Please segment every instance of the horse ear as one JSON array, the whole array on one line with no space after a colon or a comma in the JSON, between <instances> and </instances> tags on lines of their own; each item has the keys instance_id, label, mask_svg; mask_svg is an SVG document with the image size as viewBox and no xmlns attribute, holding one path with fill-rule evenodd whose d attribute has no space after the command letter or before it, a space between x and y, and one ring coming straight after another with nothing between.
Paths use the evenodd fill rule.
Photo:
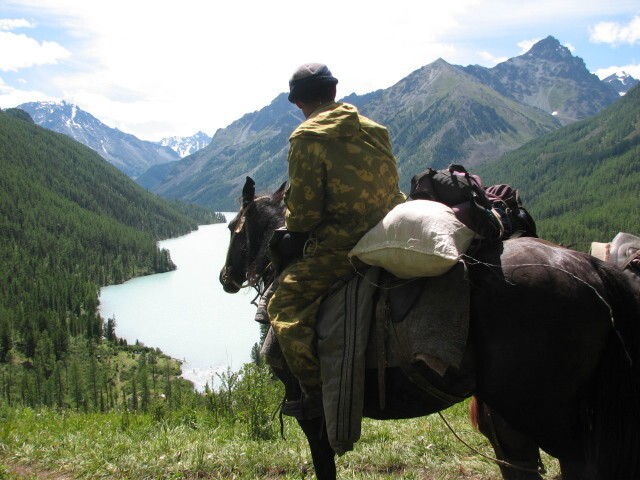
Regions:
<instances>
[{"instance_id":1,"label":"horse ear","mask_svg":"<svg viewBox=\"0 0 640 480\"><path fill-rule=\"evenodd\" d=\"M285 181L278 189L277 191L273 193L272 198L274 200L278 203L282 201L284 197L285 189L287 182Z\"/></svg>"},{"instance_id":2,"label":"horse ear","mask_svg":"<svg viewBox=\"0 0 640 480\"><path fill-rule=\"evenodd\" d=\"M255 183L253 179L247 176L245 184L243 188L242 195L242 204L244 208L246 206L254 200L255 196Z\"/></svg>"}]
</instances>

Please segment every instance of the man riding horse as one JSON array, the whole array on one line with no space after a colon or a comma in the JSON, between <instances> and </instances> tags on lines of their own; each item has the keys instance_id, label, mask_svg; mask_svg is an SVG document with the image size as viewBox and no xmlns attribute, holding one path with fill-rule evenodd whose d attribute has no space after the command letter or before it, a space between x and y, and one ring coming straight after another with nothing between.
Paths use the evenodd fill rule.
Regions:
<instances>
[{"instance_id":1,"label":"man riding horse","mask_svg":"<svg viewBox=\"0 0 640 480\"><path fill-rule=\"evenodd\" d=\"M374 226L395 206L406 200L398 185L397 165L386 128L361 115L354 106L335 101L337 80L325 64L309 63L299 67L289 81L289 100L301 110L305 119L291 135L288 162L289 185L285 195L286 214L285 223L287 231L308 234L302 258L284 269L279 278L279 283L268 304L268 314L288 365L302 386L303 395L300 401L287 402L283 407L282 412L291 416L311 418L322 415L321 384L319 363L315 349L315 328L316 314L324 294L337 279L352 272L354 268L347 254L363 235Z\"/></svg>"},{"instance_id":2,"label":"man riding horse","mask_svg":"<svg viewBox=\"0 0 640 480\"><path fill-rule=\"evenodd\" d=\"M443 391L456 397L446 402L416 381L414 371L386 364L366 370L363 414L375 419L410 418L436 412L472 394L500 415L507 425L557 459L565 479L625 480L640 477L640 416L640 332L638 295L626 277L618 270L589 256L530 237L489 243L464 259L469 288L469 335L464 355L470 361L438 378L416 357L408 366L437 381ZM269 315L288 364L305 392L298 402L299 391L285 365L273 368L285 386L287 401L282 412L295 416L308 439L317 478L324 480L336 479L335 453L322 414L320 369L315 350L315 316L325 292L339 277L354 271L347 254L363 235L405 198L398 188L398 174L386 129L359 115L354 106L334 102L337 81L324 64L307 64L299 68L290 81L290 97L307 119L292 133L289 160L289 185L283 207L284 185L272 195L255 197L255 182L247 176L240 213L230 223L231 238L220 280L226 292L235 293L245 286L269 285L273 271L266 256L267 240L282 223L305 238L304 258L283 270L279 285L269 304Z\"/></svg>"}]
</instances>

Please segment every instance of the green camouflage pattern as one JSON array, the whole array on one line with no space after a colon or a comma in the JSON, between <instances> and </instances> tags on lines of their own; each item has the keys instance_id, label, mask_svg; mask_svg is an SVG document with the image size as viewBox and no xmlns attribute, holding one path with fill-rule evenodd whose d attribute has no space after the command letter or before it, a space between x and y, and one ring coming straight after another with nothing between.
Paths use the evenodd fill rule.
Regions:
<instances>
[{"instance_id":1,"label":"green camouflage pattern","mask_svg":"<svg viewBox=\"0 0 640 480\"><path fill-rule=\"evenodd\" d=\"M289 163L289 186L285 194L286 214L285 220L288 230L296 232L311 232L313 242L306 248L304 259L285 269L280 278L280 284L269 303L268 313L286 360L293 373L304 386L317 387L321 382L317 356L315 327L317 311L326 292L338 279L354 270L347 256L352 247L395 206L405 201L405 195L399 190L397 165L386 128L359 114L355 106L335 102L319 108L293 132L290 138Z\"/></svg>"},{"instance_id":2,"label":"green camouflage pattern","mask_svg":"<svg viewBox=\"0 0 640 480\"><path fill-rule=\"evenodd\" d=\"M347 257L348 251L338 251L317 256L308 256L286 268L279 278L279 285L268 304L268 314L285 358L292 372L301 383L308 387L316 387L321 384L319 363L317 356L315 326L317 312L324 295L339 278L352 273L354 269Z\"/></svg>"},{"instance_id":3,"label":"green camouflage pattern","mask_svg":"<svg viewBox=\"0 0 640 480\"><path fill-rule=\"evenodd\" d=\"M399 189L396 159L393 155L387 129L359 114L355 106L343 103L332 103L317 110L293 132L290 138L289 163L289 186L285 194L286 214L286 225L289 230L297 232L312 232L317 241L319 250L351 249L363 235L377 224L392 207L405 201L405 197Z\"/></svg>"}]
</instances>

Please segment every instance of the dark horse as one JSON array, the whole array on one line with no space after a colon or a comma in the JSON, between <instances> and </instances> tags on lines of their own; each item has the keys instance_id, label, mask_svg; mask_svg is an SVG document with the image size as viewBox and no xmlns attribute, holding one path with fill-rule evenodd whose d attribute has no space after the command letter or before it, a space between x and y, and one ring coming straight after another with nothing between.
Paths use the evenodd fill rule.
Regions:
<instances>
[{"instance_id":1,"label":"dark horse","mask_svg":"<svg viewBox=\"0 0 640 480\"><path fill-rule=\"evenodd\" d=\"M473 388L465 391L467 396L473 395L500 415L509 426L522 434L559 461L564 479L640 479L640 303L628 280L616 269L588 255L560 247L538 239L521 238L486 244L471 257L465 258L471 287L471 313L468 345L462 369L449 377L454 391L457 379L473 378ZM283 186L272 195L254 197L253 180L248 179L243 194L243 208L230 223L231 239L226 262L219 277L226 292L234 293L247 284L259 288L269 284L273 276L266 253L268 241L274 229L284 225ZM393 409L394 397L401 396L406 405L405 418L433 413L451 405L431 397L397 369L386 369L386 412L378 407L376 373L366 375L365 415L375 418L402 418L403 411ZM316 474L319 479L335 479L335 459L326 435L318 435L322 420L298 420L309 441ZM296 399L299 393L287 370L273 369L285 384L287 398Z\"/></svg>"},{"instance_id":2,"label":"dark horse","mask_svg":"<svg viewBox=\"0 0 640 480\"><path fill-rule=\"evenodd\" d=\"M495 411L474 396L470 405L470 415L472 423L489 439L499 460L504 480L541 480L540 470L544 470L538 447L534 440L519 432L506 423L499 413ZM593 242L592 247L597 246L596 251L593 255L620 268L631 281L640 297L640 251L638 247L640 243L639 237L626 233L619 233L612 242L606 243Z\"/></svg>"}]
</instances>

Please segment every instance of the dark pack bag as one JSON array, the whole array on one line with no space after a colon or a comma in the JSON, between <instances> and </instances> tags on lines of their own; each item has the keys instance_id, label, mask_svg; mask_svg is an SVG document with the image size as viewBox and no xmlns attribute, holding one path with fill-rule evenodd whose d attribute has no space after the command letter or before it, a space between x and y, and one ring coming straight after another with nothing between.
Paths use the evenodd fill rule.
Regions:
<instances>
[{"instance_id":1,"label":"dark pack bag","mask_svg":"<svg viewBox=\"0 0 640 480\"><path fill-rule=\"evenodd\" d=\"M452 164L447 169L437 170L430 168L414 176L411 181L411 190L409 196L410 201L420 199L440 202L451 207L459 220L472 230L486 239L500 239L502 235L502 226L498 216L492 209L492 205L483 188L480 179L477 175L472 175L461 165Z\"/></svg>"},{"instance_id":2,"label":"dark pack bag","mask_svg":"<svg viewBox=\"0 0 640 480\"><path fill-rule=\"evenodd\" d=\"M451 164L447 169L441 170L428 169L414 176L411 182L411 191L408 199L423 199L437 201L451 207L459 220L472 230L486 239L493 240L506 239L512 236L537 236L535 222L527 210L523 207L519 192L509 185L501 184L483 187L480 177L470 173L461 165Z\"/></svg>"},{"instance_id":3,"label":"dark pack bag","mask_svg":"<svg viewBox=\"0 0 640 480\"><path fill-rule=\"evenodd\" d=\"M508 238L514 235L524 236L537 237L537 228L534 220L524 206L518 190L506 184L497 184L485 188L485 192L491 203L493 208L499 213L505 232L503 237Z\"/></svg>"}]
</instances>

